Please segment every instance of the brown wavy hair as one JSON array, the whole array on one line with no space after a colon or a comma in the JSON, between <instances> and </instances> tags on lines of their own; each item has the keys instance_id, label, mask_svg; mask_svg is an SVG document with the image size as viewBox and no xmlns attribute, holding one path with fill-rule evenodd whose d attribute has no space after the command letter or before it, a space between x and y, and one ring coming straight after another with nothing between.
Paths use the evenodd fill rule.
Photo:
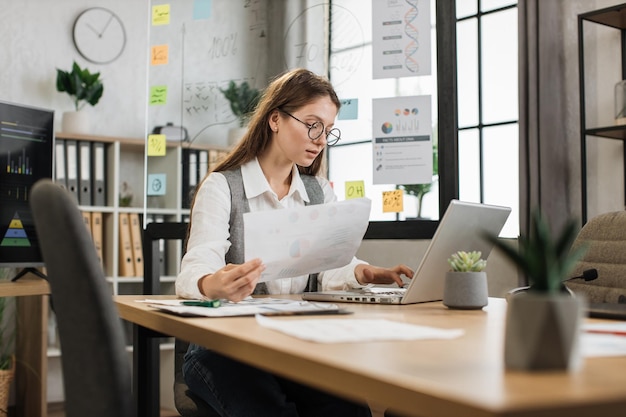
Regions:
<instances>
[{"instance_id":1,"label":"brown wavy hair","mask_svg":"<svg viewBox=\"0 0 626 417\"><path fill-rule=\"evenodd\" d=\"M227 155L225 159L216 166L213 171L223 171L240 167L264 152L270 143L272 132L269 125L269 117L274 110L280 109L291 113L317 99L323 97L329 97L339 110L340 102L334 89L329 80L308 70L299 68L286 72L274 79L264 91L250 120L247 131L233 150ZM300 174L318 175L324 166L325 156L325 147L309 167L297 166Z\"/></svg>"}]
</instances>

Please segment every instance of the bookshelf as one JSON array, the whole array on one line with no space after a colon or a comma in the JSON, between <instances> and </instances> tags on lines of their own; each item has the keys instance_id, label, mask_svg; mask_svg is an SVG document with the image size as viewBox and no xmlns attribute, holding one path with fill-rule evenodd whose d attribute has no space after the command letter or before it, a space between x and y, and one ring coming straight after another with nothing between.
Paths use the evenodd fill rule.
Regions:
<instances>
[{"instance_id":1,"label":"bookshelf","mask_svg":"<svg viewBox=\"0 0 626 417\"><path fill-rule=\"evenodd\" d=\"M606 8L595 10L578 15L579 78L580 92L580 130L582 219L583 225L590 218L599 213L590 212L590 202L597 200L599 196L590 193L599 187L589 186L590 158L588 144L593 143L598 144L607 140L622 142L622 190L615 190L617 195L621 191L624 197L622 204L626 205L626 124L619 124L605 116L609 112L599 108L600 100L593 95L603 95L603 101L614 102L613 90L599 87L604 79L611 79L614 84L621 80L626 80L626 3ZM599 56L592 43L585 48L586 41L592 41L603 35L603 42L615 48L611 54L611 59L607 60ZM612 75L598 72L597 67L604 67ZM606 197L608 187L605 183L602 191ZM606 40L619 37L618 42L612 43ZM594 113L601 113L602 117L595 115L597 120L593 120ZM605 91L600 94L596 90ZM592 174L599 175L597 171Z\"/></svg>"},{"instance_id":2,"label":"bookshelf","mask_svg":"<svg viewBox=\"0 0 626 417\"><path fill-rule=\"evenodd\" d=\"M126 215L138 217L142 232L148 222L154 221L179 222L187 220L189 215L188 196L190 187L190 154L195 155L194 174L191 179L197 184L204 174L199 170L205 170L227 152L227 149L203 145L189 145L183 142L166 142L165 156L146 156L146 140L138 138L98 136L58 132L56 136L57 143L76 142L78 149L81 144L90 144L93 152L96 144L104 144L104 185L105 195L104 204L96 205L91 201L86 202L77 197L80 210L90 214L102 214L102 240L103 268L113 295L124 294L142 294L143 266L136 264L134 273L127 273L122 266L120 219ZM182 256L182 244L178 242L164 242L164 252L163 267L161 279L163 294L171 294L174 290L174 282L179 270L179 263ZM155 179L160 182L161 189L153 196L148 190ZM123 202L119 195L129 190L132 195L130 201ZM77 182L81 183L81 167L79 154ZM66 150L65 160L68 170L72 166ZM91 157L91 175L95 177L94 170L96 164ZM75 175L65 172L67 185ZM207 161L205 165L200 164L200 159Z\"/></svg>"}]
</instances>

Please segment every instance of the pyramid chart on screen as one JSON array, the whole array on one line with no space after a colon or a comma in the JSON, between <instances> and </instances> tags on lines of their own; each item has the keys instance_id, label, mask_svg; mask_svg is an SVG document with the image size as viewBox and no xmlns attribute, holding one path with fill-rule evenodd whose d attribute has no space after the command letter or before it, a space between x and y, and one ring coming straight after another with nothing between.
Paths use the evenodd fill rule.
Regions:
<instances>
[{"instance_id":1,"label":"pyramid chart on screen","mask_svg":"<svg viewBox=\"0 0 626 417\"><path fill-rule=\"evenodd\" d=\"M0 243L0 246L13 247L30 247L31 245L25 230L17 212L16 212L11 221L7 230Z\"/></svg>"}]
</instances>

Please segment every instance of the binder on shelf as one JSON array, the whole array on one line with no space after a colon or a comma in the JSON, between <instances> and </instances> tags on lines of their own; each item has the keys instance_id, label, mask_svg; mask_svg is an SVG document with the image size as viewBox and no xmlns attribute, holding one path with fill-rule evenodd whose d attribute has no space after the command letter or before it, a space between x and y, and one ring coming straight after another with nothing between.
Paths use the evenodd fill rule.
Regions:
<instances>
[{"instance_id":1,"label":"binder on shelf","mask_svg":"<svg viewBox=\"0 0 626 417\"><path fill-rule=\"evenodd\" d=\"M182 158L182 207L186 209L190 207L198 180L198 155L195 149L183 149Z\"/></svg>"},{"instance_id":2,"label":"binder on shelf","mask_svg":"<svg viewBox=\"0 0 626 417\"><path fill-rule=\"evenodd\" d=\"M134 268L130 224L128 213L119 213L119 276L128 277L136 276Z\"/></svg>"},{"instance_id":3,"label":"binder on shelf","mask_svg":"<svg viewBox=\"0 0 626 417\"><path fill-rule=\"evenodd\" d=\"M104 269L103 246L103 217L102 212L91 212L91 232L95 248L101 265Z\"/></svg>"},{"instance_id":4,"label":"binder on shelf","mask_svg":"<svg viewBox=\"0 0 626 417\"><path fill-rule=\"evenodd\" d=\"M143 275L144 265L143 256L142 233L142 228L140 218L138 213L129 213L130 234L132 249L134 270L136 276Z\"/></svg>"},{"instance_id":5,"label":"binder on shelf","mask_svg":"<svg viewBox=\"0 0 626 417\"><path fill-rule=\"evenodd\" d=\"M90 234L92 234L91 223L91 213L87 211L81 211L83 221L86 227Z\"/></svg>"},{"instance_id":6,"label":"binder on shelf","mask_svg":"<svg viewBox=\"0 0 626 417\"><path fill-rule=\"evenodd\" d=\"M74 140L65 140L65 147L66 155L65 155L67 170L67 186L68 190L75 199L78 204L79 200L78 167L78 157L77 142Z\"/></svg>"},{"instance_id":7,"label":"binder on shelf","mask_svg":"<svg viewBox=\"0 0 626 417\"><path fill-rule=\"evenodd\" d=\"M85 141L78 141L79 157L79 205L92 205L91 184L91 142Z\"/></svg>"},{"instance_id":8,"label":"binder on shelf","mask_svg":"<svg viewBox=\"0 0 626 417\"><path fill-rule=\"evenodd\" d=\"M62 188L67 189L66 161L65 154L65 144L64 140L60 139L56 139L55 146L55 183L59 184Z\"/></svg>"},{"instance_id":9,"label":"binder on shelf","mask_svg":"<svg viewBox=\"0 0 626 417\"><path fill-rule=\"evenodd\" d=\"M106 180L105 157L105 144L101 142L94 142L92 146L92 203L96 206L106 206Z\"/></svg>"},{"instance_id":10,"label":"binder on shelf","mask_svg":"<svg viewBox=\"0 0 626 417\"><path fill-rule=\"evenodd\" d=\"M208 171L208 151L206 150L200 150L198 154L198 166L199 182L203 181L202 180L206 175Z\"/></svg>"}]
</instances>

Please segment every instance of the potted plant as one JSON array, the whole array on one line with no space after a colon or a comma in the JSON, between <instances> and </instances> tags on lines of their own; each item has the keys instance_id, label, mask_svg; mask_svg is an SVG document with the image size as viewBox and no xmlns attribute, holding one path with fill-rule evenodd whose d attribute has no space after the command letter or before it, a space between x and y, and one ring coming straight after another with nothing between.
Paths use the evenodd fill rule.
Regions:
<instances>
[{"instance_id":1,"label":"potted plant","mask_svg":"<svg viewBox=\"0 0 626 417\"><path fill-rule=\"evenodd\" d=\"M75 112L66 112L63 114L62 129L64 132L85 133L89 133L89 124L85 114L79 111L88 104L95 106L99 101L102 96L104 89L103 85L99 78L101 73L92 73L87 69L81 69L75 61L70 72L62 70L57 68L56 89L60 92L66 92L73 101Z\"/></svg>"},{"instance_id":2,"label":"potted plant","mask_svg":"<svg viewBox=\"0 0 626 417\"><path fill-rule=\"evenodd\" d=\"M444 288L443 304L449 308L458 309L480 309L488 304L488 293L487 276L484 270L487 264L482 258L482 253L479 251L468 252L464 251L459 251L451 255L448 260L451 270L446 273Z\"/></svg>"},{"instance_id":3,"label":"potted plant","mask_svg":"<svg viewBox=\"0 0 626 417\"><path fill-rule=\"evenodd\" d=\"M574 369L581 363L578 347L580 329L585 309L585 301L579 297L574 297L565 287L563 282L587 249L585 246L570 249L577 235L577 228L575 220L569 220L559 233L553 234L546 220L539 211L535 210L531 217L529 236L520 236L517 250L495 236L486 236L509 259L514 263L527 278L530 285L527 290L508 297L505 337L505 364L508 368L530 370L563 369Z\"/></svg>"},{"instance_id":4,"label":"potted plant","mask_svg":"<svg viewBox=\"0 0 626 417\"><path fill-rule=\"evenodd\" d=\"M232 113L237 117L239 129L230 129L229 134L228 142L230 146L234 145L243 135L250 115L254 110L261 96L261 91L251 87L246 80L238 84L231 80L226 89L219 89L229 102Z\"/></svg>"}]
</instances>

